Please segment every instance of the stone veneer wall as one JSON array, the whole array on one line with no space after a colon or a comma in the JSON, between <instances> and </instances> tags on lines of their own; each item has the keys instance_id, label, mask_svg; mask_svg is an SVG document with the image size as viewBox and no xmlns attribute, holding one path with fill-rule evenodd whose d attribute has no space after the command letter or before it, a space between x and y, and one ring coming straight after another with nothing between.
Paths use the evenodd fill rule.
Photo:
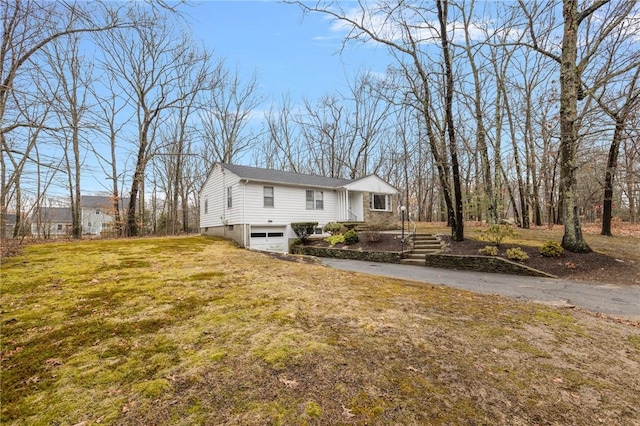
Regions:
<instances>
[{"instance_id":1,"label":"stone veneer wall","mask_svg":"<svg viewBox=\"0 0 640 426\"><path fill-rule=\"evenodd\" d=\"M426 254L425 266L431 267L482 272L486 272L532 276L556 278L558 277L546 273L512 261L498 257L486 256L460 255L440 254Z\"/></svg>"},{"instance_id":2,"label":"stone veneer wall","mask_svg":"<svg viewBox=\"0 0 640 426\"><path fill-rule=\"evenodd\" d=\"M373 224L381 226L384 229L396 229L399 220L396 216L393 211L393 205L392 207L392 211L376 211L370 209L370 193L364 193L363 198L364 222L367 224ZM394 198L392 197L392 203Z\"/></svg>"},{"instance_id":3,"label":"stone veneer wall","mask_svg":"<svg viewBox=\"0 0 640 426\"><path fill-rule=\"evenodd\" d=\"M296 244L291 246L290 247L290 253L295 254L306 255L320 257L331 257L344 259L361 260L389 263L399 263L402 258L402 252L370 252L340 248L314 247L305 246L300 244Z\"/></svg>"}]
</instances>

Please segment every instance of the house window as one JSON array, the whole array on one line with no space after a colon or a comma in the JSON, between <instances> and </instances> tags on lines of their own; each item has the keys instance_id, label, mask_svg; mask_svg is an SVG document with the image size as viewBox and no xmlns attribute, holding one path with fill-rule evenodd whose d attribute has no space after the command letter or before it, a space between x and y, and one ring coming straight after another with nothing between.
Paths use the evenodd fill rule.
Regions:
<instances>
[{"instance_id":1,"label":"house window","mask_svg":"<svg viewBox=\"0 0 640 426\"><path fill-rule=\"evenodd\" d=\"M265 208L269 207L270 208L274 207L274 187L266 186L263 189L264 206Z\"/></svg>"},{"instance_id":2,"label":"house window","mask_svg":"<svg viewBox=\"0 0 640 426\"><path fill-rule=\"evenodd\" d=\"M100 214L100 210L96 210L96 215L99 215Z\"/></svg>"},{"instance_id":3,"label":"house window","mask_svg":"<svg viewBox=\"0 0 640 426\"><path fill-rule=\"evenodd\" d=\"M204 214L208 214L208 199L205 199L204 202Z\"/></svg>"},{"instance_id":4,"label":"house window","mask_svg":"<svg viewBox=\"0 0 640 426\"><path fill-rule=\"evenodd\" d=\"M227 208L232 208L232 187L227 187Z\"/></svg>"},{"instance_id":5,"label":"house window","mask_svg":"<svg viewBox=\"0 0 640 426\"><path fill-rule=\"evenodd\" d=\"M391 201L389 195L382 194L378 194L370 193L370 206L371 210L391 211Z\"/></svg>"},{"instance_id":6,"label":"house window","mask_svg":"<svg viewBox=\"0 0 640 426\"><path fill-rule=\"evenodd\" d=\"M88 222L88 227L91 227L92 226L91 222Z\"/></svg>"},{"instance_id":7,"label":"house window","mask_svg":"<svg viewBox=\"0 0 640 426\"><path fill-rule=\"evenodd\" d=\"M306 209L323 210L323 192L321 191L306 190Z\"/></svg>"},{"instance_id":8,"label":"house window","mask_svg":"<svg viewBox=\"0 0 640 426\"><path fill-rule=\"evenodd\" d=\"M63 225L61 224L57 224L57 229L58 231L62 231L63 227Z\"/></svg>"}]
</instances>

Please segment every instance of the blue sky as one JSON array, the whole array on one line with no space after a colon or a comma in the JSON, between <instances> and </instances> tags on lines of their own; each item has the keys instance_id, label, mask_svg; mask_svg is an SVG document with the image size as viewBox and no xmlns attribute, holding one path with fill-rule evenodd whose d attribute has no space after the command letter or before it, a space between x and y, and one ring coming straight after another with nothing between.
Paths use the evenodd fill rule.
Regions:
<instances>
[{"instance_id":1,"label":"blue sky","mask_svg":"<svg viewBox=\"0 0 640 426\"><path fill-rule=\"evenodd\" d=\"M206 1L186 9L192 23L192 29L195 39L214 49L214 56L226 59L227 66L237 68L241 75L250 75L256 71L261 92L268 99L276 102L287 92L294 101L302 98L315 99L328 92L345 91L347 82L359 71L385 72L387 56L385 48L368 45L350 45L340 54L344 34L331 29L331 21L319 14L304 15L298 6L272 1Z\"/></svg>"}]
</instances>

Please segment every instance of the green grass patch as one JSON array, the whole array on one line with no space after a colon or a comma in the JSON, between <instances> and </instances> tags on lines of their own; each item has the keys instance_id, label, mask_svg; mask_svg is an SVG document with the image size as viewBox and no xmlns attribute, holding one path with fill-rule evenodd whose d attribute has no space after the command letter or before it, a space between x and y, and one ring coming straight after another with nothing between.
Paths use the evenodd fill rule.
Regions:
<instances>
[{"instance_id":1,"label":"green grass patch","mask_svg":"<svg viewBox=\"0 0 640 426\"><path fill-rule=\"evenodd\" d=\"M339 271L317 265L279 261L270 256L243 250L219 238L183 237L56 243L28 246L20 256L3 260L0 281L2 368L2 424L430 424L588 423L595 417L611 424L626 424L640 417L640 372L637 367L640 344L636 328L572 312L441 287Z\"/></svg>"}]
</instances>

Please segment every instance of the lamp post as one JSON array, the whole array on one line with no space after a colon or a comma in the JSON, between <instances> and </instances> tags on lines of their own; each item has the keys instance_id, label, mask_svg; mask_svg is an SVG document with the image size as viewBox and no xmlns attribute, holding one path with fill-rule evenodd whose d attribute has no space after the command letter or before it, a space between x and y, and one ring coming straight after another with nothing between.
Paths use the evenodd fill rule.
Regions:
<instances>
[{"instance_id":1,"label":"lamp post","mask_svg":"<svg viewBox=\"0 0 640 426\"><path fill-rule=\"evenodd\" d=\"M402 235L401 237L403 242L404 242L405 234L405 214L406 208L403 204L402 206L400 206L401 215L402 227Z\"/></svg>"}]
</instances>

